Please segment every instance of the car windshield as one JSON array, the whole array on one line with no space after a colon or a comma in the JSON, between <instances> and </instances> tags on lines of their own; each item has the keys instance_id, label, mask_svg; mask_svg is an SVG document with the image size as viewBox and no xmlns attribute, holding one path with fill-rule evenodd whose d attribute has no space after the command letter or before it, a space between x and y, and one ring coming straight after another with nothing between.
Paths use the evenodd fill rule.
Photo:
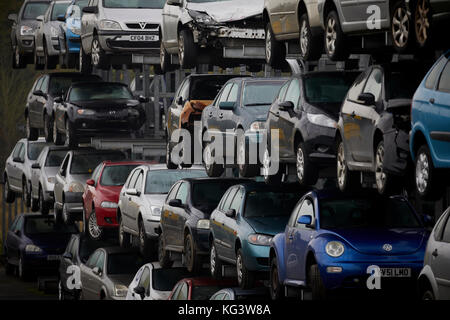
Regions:
<instances>
[{"instance_id":1,"label":"car windshield","mask_svg":"<svg viewBox=\"0 0 450 320\"><path fill-rule=\"evenodd\" d=\"M172 186L178 181L184 179L189 178L193 178L206 177L206 174L204 170L181 170L183 171L175 170L150 170L147 174L146 186L145 190L145 194L167 194Z\"/></svg>"},{"instance_id":2,"label":"car windshield","mask_svg":"<svg viewBox=\"0 0 450 320\"><path fill-rule=\"evenodd\" d=\"M214 100L217 95L223 86L231 77L208 76L206 77L194 77L191 84L190 91L190 100Z\"/></svg>"},{"instance_id":3,"label":"car windshield","mask_svg":"<svg viewBox=\"0 0 450 320\"><path fill-rule=\"evenodd\" d=\"M243 94L243 105L248 107L253 106L270 106L274 100L285 81L263 81L259 82L246 82L244 87Z\"/></svg>"},{"instance_id":4,"label":"car windshield","mask_svg":"<svg viewBox=\"0 0 450 320\"><path fill-rule=\"evenodd\" d=\"M29 143L28 146L28 158L33 161L37 159L45 146L45 142L37 142L33 143Z\"/></svg>"},{"instance_id":5,"label":"car windshield","mask_svg":"<svg viewBox=\"0 0 450 320\"><path fill-rule=\"evenodd\" d=\"M70 234L79 233L75 224L69 225L62 223L55 223L55 220L53 216L49 215L50 216L43 216L27 217L25 220L24 231L26 235L51 234Z\"/></svg>"},{"instance_id":6,"label":"car windshield","mask_svg":"<svg viewBox=\"0 0 450 320\"><path fill-rule=\"evenodd\" d=\"M50 4L49 2L29 2L24 9L22 17L22 19L27 20L36 20L37 17L45 14Z\"/></svg>"},{"instance_id":7,"label":"car windshield","mask_svg":"<svg viewBox=\"0 0 450 320\"><path fill-rule=\"evenodd\" d=\"M356 73L339 73L338 74L330 75L322 74L312 75L304 79L305 98L307 102L314 105L329 104L335 104L336 108L340 108L341 105L350 87L353 83L358 74Z\"/></svg>"},{"instance_id":8,"label":"car windshield","mask_svg":"<svg viewBox=\"0 0 450 320\"><path fill-rule=\"evenodd\" d=\"M141 267L144 263L144 261L138 253L132 252L127 253L119 253L109 254L108 257L107 270L107 274L111 275L120 274L134 275Z\"/></svg>"},{"instance_id":9,"label":"car windshield","mask_svg":"<svg viewBox=\"0 0 450 320\"><path fill-rule=\"evenodd\" d=\"M301 195L299 192L289 192L279 191L275 192L271 191L252 191L246 196L244 214L245 218L280 216L289 216L299 199Z\"/></svg>"},{"instance_id":10,"label":"car windshield","mask_svg":"<svg viewBox=\"0 0 450 320\"><path fill-rule=\"evenodd\" d=\"M53 7L53 9L51 17L51 21L57 21L58 16L64 16L70 3L56 3Z\"/></svg>"},{"instance_id":11,"label":"car windshield","mask_svg":"<svg viewBox=\"0 0 450 320\"><path fill-rule=\"evenodd\" d=\"M204 211L206 213L212 212L216 208L222 197L227 190L233 183L229 181L222 181L218 180L216 181L207 181L199 183L194 183L192 191L192 196L193 206L200 210Z\"/></svg>"},{"instance_id":12,"label":"car windshield","mask_svg":"<svg viewBox=\"0 0 450 320\"><path fill-rule=\"evenodd\" d=\"M101 81L96 77L85 76L87 75L83 76L75 76L69 77L55 76L50 78L49 89L49 94L54 97L59 96L63 96L68 90L73 83L83 81Z\"/></svg>"},{"instance_id":13,"label":"car windshield","mask_svg":"<svg viewBox=\"0 0 450 320\"><path fill-rule=\"evenodd\" d=\"M69 150L52 150L47 154L47 158L45 163L45 167L60 167L60 166L68 151Z\"/></svg>"},{"instance_id":14,"label":"car windshield","mask_svg":"<svg viewBox=\"0 0 450 320\"><path fill-rule=\"evenodd\" d=\"M209 300L212 295L222 289L222 287L216 286L197 286L199 287L194 287L192 290L192 295L191 300Z\"/></svg>"},{"instance_id":15,"label":"car windshield","mask_svg":"<svg viewBox=\"0 0 450 320\"><path fill-rule=\"evenodd\" d=\"M411 72L403 71L401 72L392 72L390 75L389 87L390 89L389 99L412 99L423 77L419 77L420 72Z\"/></svg>"},{"instance_id":16,"label":"car windshield","mask_svg":"<svg viewBox=\"0 0 450 320\"><path fill-rule=\"evenodd\" d=\"M112 245L113 244L105 241L95 241L91 240L87 237L82 237L80 241L79 248L79 254L80 260L84 263L86 262L92 253L96 250L100 248L107 247Z\"/></svg>"},{"instance_id":17,"label":"car windshield","mask_svg":"<svg viewBox=\"0 0 450 320\"><path fill-rule=\"evenodd\" d=\"M348 199L340 199L324 200L320 201L320 227L323 229L348 228L417 228L421 227L419 220L406 201L399 199L374 197L372 198Z\"/></svg>"},{"instance_id":18,"label":"car windshield","mask_svg":"<svg viewBox=\"0 0 450 320\"><path fill-rule=\"evenodd\" d=\"M164 0L125 0L127 1L121 0L103 0L103 4L105 8L133 8L156 9L162 9L164 6L166 1Z\"/></svg>"},{"instance_id":19,"label":"car windshield","mask_svg":"<svg viewBox=\"0 0 450 320\"><path fill-rule=\"evenodd\" d=\"M119 84L101 84L94 86L81 86L73 87L70 93L69 101L76 102L80 101L99 100L119 100L126 99L130 100L134 98L131 93L127 87L123 85Z\"/></svg>"},{"instance_id":20,"label":"car windshield","mask_svg":"<svg viewBox=\"0 0 450 320\"><path fill-rule=\"evenodd\" d=\"M106 166L103 170L100 182L101 185L106 186L123 186L125 183L131 171L138 166L137 164L135 165L122 165Z\"/></svg>"},{"instance_id":21,"label":"car windshield","mask_svg":"<svg viewBox=\"0 0 450 320\"><path fill-rule=\"evenodd\" d=\"M70 172L72 174L91 174L96 167L103 161L117 161L124 160L125 156L120 153L92 153L90 154L75 154L73 158L71 167Z\"/></svg>"},{"instance_id":22,"label":"car windshield","mask_svg":"<svg viewBox=\"0 0 450 320\"><path fill-rule=\"evenodd\" d=\"M176 286L177 282L190 275L185 268L176 268L166 269L160 268L162 269L153 269L152 276L152 286L154 290L161 291L171 291Z\"/></svg>"}]
</instances>

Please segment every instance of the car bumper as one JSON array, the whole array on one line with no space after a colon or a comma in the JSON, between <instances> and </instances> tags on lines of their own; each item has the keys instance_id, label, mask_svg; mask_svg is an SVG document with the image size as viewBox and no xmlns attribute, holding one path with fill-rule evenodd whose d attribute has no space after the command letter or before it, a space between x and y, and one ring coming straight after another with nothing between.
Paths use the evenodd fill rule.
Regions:
<instances>
[{"instance_id":1,"label":"car bumper","mask_svg":"<svg viewBox=\"0 0 450 320\"><path fill-rule=\"evenodd\" d=\"M64 195L64 199L66 208L68 215L76 220L82 220L83 206L82 192L66 192Z\"/></svg>"},{"instance_id":2,"label":"car bumper","mask_svg":"<svg viewBox=\"0 0 450 320\"><path fill-rule=\"evenodd\" d=\"M130 133L140 129L144 122L143 116L127 116L114 118L108 117L99 117L95 118L91 117L80 117L75 119L73 126L74 126L76 135L80 137L91 137L100 135L120 133Z\"/></svg>"},{"instance_id":3,"label":"car bumper","mask_svg":"<svg viewBox=\"0 0 450 320\"><path fill-rule=\"evenodd\" d=\"M407 170L412 164L412 162L409 151L409 133L402 130L396 131L394 130L389 132L384 135L384 145L385 149L384 168L385 171L391 174L398 175L402 176L406 174Z\"/></svg>"},{"instance_id":4,"label":"car bumper","mask_svg":"<svg viewBox=\"0 0 450 320\"><path fill-rule=\"evenodd\" d=\"M210 247L209 238L210 230L193 228L191 230L193 238L195 242L196 248L196 254L201 255L205 256L209 255Z\"/></svg>"},{"instance_id":5,"label":"car bumper","mask_svg":"<svg viewBox=\"0 0 450 320\"><path fill-rule=\"evenodd\" d=\"M32 36L21 36L18 38L18 42L19 52L22 54L30 54L30 55L34 53L34 35L30 35Z\"/></svg>"},{"instance_id":6,"label":"car bumper","mask_svg":"<svg viewBox=\"0 0 450 320\"><path fill-rule=\"evenodd\" d=\"M99 207L101 208L96 208L95 212L97 221L97 225L102 228L116 228L120 225L119 224L117 220L117 209L111 208L103 208Z\"/></svg>"},{"instance_id":7,"label":"car bumper","mask_svg":"<svg viewBox=\"0 0 450 320\"><path fill-rule=\"evenodd\" d=\"M69 30L68 29L66 33L67 43L67 49L69 53L79 53L80 48L81 44L81 36L75 34Z\"/></svg>"},{"instance_id":8,"label":"car bumper","mask_svg":"<svg viewBox=\"0 0 450 320\"><path fill-rule=\"evenodd\" d=\"M98 34L101 47L107 53L111 53L129 55L134 52L139 53L143 53L156 56L159 56L160 52L160 46L159 31L99 31ZM142 36L151 38L151 41L130 41L135 36Z\"/></svg>"},{"instance_id":9,"label":"car bumper","mask_svg":"<svg viewBox=\"0 0 450 320\"><path fill-rule=\"evenodd\" d=\"M245 241L246 242L242 242L242 246L244 257L244 264L247 269L251 271L261 272L265 272L269 270L269 258L270 246L260 246L251 244Z\"/></svg>"},{"instance_id":10,"label":"car bumper","mask_svg":"<svg viewBox=\"0 0 450 320\"><path fill-rule=\"evenodd\" d=\"M335 145L336 129L316 125L309 123L306 126L305 131L308 132L308 137L305 141L305 146L308 156L313 164L319 167L326 167L330 166L335 165L336 159L336 149Z\"/></svg>"},{"instance_id":11,"label":"car bumper","mask_svg":"<svg viewBox=\"0 0 450 320\"><path fill-rule=\"evenodd\" d=\"M148 238L153 239L155 239L159 237L159 234L155 231L159 229L160 229L160 217L147 217L145 218L144 219L144 225L146 233Z\"/></svg>"}]
</instances>

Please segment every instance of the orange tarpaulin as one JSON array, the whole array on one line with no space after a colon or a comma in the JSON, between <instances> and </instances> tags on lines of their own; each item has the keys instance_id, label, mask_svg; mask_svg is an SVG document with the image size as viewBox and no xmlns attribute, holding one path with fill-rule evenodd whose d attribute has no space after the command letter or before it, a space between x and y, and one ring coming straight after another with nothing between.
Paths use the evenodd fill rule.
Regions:
<instances>
[{"instance_id":1,"label":"orange tarpaulin","mask_svg":"<svg viewBox=\"0 0 450 320\"><path fill-rule=\"evenodd\" d=\"M192 100L186 102L183 109L181 113L179 127L181 128L185 126L187 123L189 126L189 119L191 115L194 115L201 114L204 108L209 105L214 101L212 100Z\"/></svg>"}]
</instances>

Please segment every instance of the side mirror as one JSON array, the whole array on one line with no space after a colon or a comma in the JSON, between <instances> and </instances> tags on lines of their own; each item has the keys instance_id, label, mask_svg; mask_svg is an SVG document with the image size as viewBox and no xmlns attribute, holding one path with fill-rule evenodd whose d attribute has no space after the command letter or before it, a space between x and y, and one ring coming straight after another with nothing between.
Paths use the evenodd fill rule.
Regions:
<instances>
[{"instance_id":1,"label":"side mirror","mask_svg":"<svg viewBox=\"0 0 450 320\"><path fill-rule=\"evenodd\" d=\"M82 10L83 13L93 14L97 14L98 12L98 7L94 6L87 6L89 7L84 7Z\"/></svg>"},{"instance_id":2,"label":"side mirror","mask_svg":"<svg viewBox=\"0 0 450 320\"><path fill-rule=\"evenodd\" d=\"M19 157L15 157L14 159L13 157L13 162L19 163L23 163L23 160Z\"/></svg>"},{"instance_id":3,"label":"side mirror","mask_svg":"<svg viewBox=\"0 0 450 320\"><path fill-rule=\"evenodd\" d=\"M358 98L358 100L362 102L365 106L373 106L375 103L375 96L371 93L361 93Z\"/></svg>"},{"instance_id":4,"label":"side mirror","mask_svg":"<svg viewBox=\"0 0 450 320\"><path fill-rule=\"evenodd\" d=\"M31 167L33 169L40 169L41 168L39 163L33 163Z\"/></svg>"},{"instance_id":5,"label":"side mirror","mask_svg":"<svg viewBox=\"0 0 450 320\"><path fill-rule=\"evenodd\" d=\"M36 19L37 21L42 22L44 21L44 17L42 14L40 17L39 15Z\"/></svg>"},{"instance_id":6,"label":"side mirror","mask_svg":"<svg viewBox=\"0 0 450 320\"><path fill-rule=\"evenodd\" d=\"M41 90L37 90L33 92L33 95L46 98L48 96Z\"/></svg>"},{"instance_id":7,"label":"side mirror","mask_svg":"<svg viewBox=\"0 0 450 320\"><path fill-rule=\"evenodd\" d=\"M235 102L222 102L220 103L219 104L219 109L224 110L233 110L235 106Z\"/></svg>"},{"instance_id":8,"label":"side mirror","mask_svg":"<svg viewBox=\"0 0 450 320\"><path fill-rule=\"evenodd\" d=\"M181 0L168 0L167 3L169 5L177 6L181 6L182 2Z\"/></svg>"},{"instance_id":9,"label":"side mirror","mask_svg":"<svg viewBox=\"0 0 450 320\"><path fill-rule=\"evenodd\" d=\"M62 103L63 102L63 98L61 97L56 97L55 99L54 97L54 102L57 103Z\"/></svg>"},{"instance_id":10,"label":"side mirror","mask_svg":"<svg viewBox=\"0 0 450 320\"><path fill-rule=\"evenodd\" d=\"M182 208L183 206L182 201L179 199L174 199L170 200L168 204L169 204L169 206L177 208Z\"/></svg>"},{"instance_id":11,"label":"side mirror","mask_svg":"<svg viewBox=\"0 0 450 320\"><path fill-rule=\"evenodd\" d=\"M184 102L182 97L179 97L177 101L178 106L179 105L183 105L183 101Z\"/></svg>"},{"instance_id":12,"label":"side mirror","mask_svg":"<svg viewBox=\"0 0 450 320\"><path fill-rule=\"evenodd\" d=\"M295 107L293 102L289 101L286 101L279 104L279 109L283 111L287 111L295 109L293 108Z\"/></svg>"},{"instance_id":13,"label":"side mirror","mask_svg":"<svg viewBox=\"0 0 450 320\"><path fill-rule=\"evenodd\" d=\"M145 97L141 95L138 97L138 101L141 103L147 103L151 100L147 97Z\"/></svg>"},{"instance_id":14,"label":"side mirror","mask_svg":"<svg viewBox=\"0 0 450 320\"><path fill-rule=\"evenodd\" d=\"M19 230L17 230L13 233L17 236L20 237L21 235L21 231Z\"/></svg>"},{"instance_id":15,"label":"side mirror","mask_svg":"<svg viewBox=\"0 0 450 320\"><path fill-rule=\"evenodd\" d=\"M17 14L9 14L8 16L8 20L15 22L17 22L17 18L18 18Z\"/></svg>"},{"instance_id":16,"label":"side mirror","mask_svg":"<svg viewBox=\"0 0 450 320\"><path fill-rule=\"evenodd\" d=\"M90 186L95 186L95 181L92 179L88 179L86 182L87 185Z\"/></svg>"},{"instance_id":17,"label":"side mirror","mask_svg":"<svg viewBox=\"0 0 450 320\"><path fill-rule=\"evenodd\" d=\"M60 15L58 16L57 17L57 21L63 22L67 22L66 21L65 15Z\"/></svg>"},{"instance_id":18,"label":"side mirror","mask_svg":"<svg viewBox=\"0 0 450 320\"><path fill-rule=\"evenodd\" d=\"M135 189L128 189L126 192L127 195L132 196L140 196L140 192L139 192Z\"/></svg>"},{"instance_id":19,"label":"side mirror","mask_svg":"<svg viewBox=\"0 0 450 320\"><path fill-rule=\"evenodd\" d=\"M99 276L102 274L102 270L100 268L96 267L95 266L92 270L93 273Z\"/></svg>"},{"instance_id":20,"label":"side mirror","mask_svg":"<svg viewBox=\"0 0 450 320\"><path fill-rule=\"evenodd\" d=\"M144 287L140 286L136 287L135 286L134 291L135 293L140 295L141 299L144 299L146 291Z\"/></svg>"},{"instance_id":21,"label":"side mirror","mask_svg":"<svg viewBox=\"0 0 450 320\"><path fill-rule=\"evenodd\" d=\"M236 216L236 210L234 209L228 209L230 210L226 211L225 215L230 218L235 218Z\"/></svg>"},{"instance_id":22,"label":"side mirror","mask_svg":"<svg viewBox=\"0 0 450 320\"><path fill-rule=\"evenodd\" d=\"M65 252L67 253L64 253L62 257L64 258L62 259L64 259L72 261L73 257L71 253L69 252Z\"/></svg>"},{"instance_id":23,"label":"side mirror","mask_svg":"<svg viewBox=\"0 0 450 320\"><path fill-rule=\"evenodd\" d=\"M297 222L298 222L298 224L306 225L306 227L311 228L313 227L312 222L312 217L308 215L304 215L299 218Z\"/></svg>"}]
</instances>

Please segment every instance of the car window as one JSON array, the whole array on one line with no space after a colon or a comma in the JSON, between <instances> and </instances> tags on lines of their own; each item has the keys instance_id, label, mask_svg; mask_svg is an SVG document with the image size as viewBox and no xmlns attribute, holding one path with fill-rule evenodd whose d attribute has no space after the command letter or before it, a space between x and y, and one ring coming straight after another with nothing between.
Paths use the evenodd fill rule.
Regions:
<instances>
[{"instance_id":1,"label":"car window","mask_svg":"<svg viewBox=\"0 0 450 320\"><path fill-rule=\"evenodd\" d=\"M438 78L443 67L447 62L448 60L444 57L442 57L435 65L432 70L429 74L425 82L425 87L429 89L435 89L437 81Z\"/></svg>"},{"instance_id":2,"label":"car window","mask_svg":"<svg viewBox=\"0 0 450 320\"><path fill-rule=\"evenodd\" d=\"M299 103L300 93L301 95L299 81L298 79L293 79L295 80L292 80L287 91L284 101L289 101L293 103L294 104L294 108L297 109Z\"/></svg>"},{"instance_id":3,"label":"car window","mask_svg":"<svg viewBox=\"0 0 450 320\"><path fill-rule=\"evenodd\" d=\"M218 105L222 102L223 102L227 101L228 97L229 94L233 85L233 83L228 83L224 89L223 90L221 94L219 99L218 100L217 105Z\"/></svg>"},{"instance_id":4,"label":"car window","mask_svg":"<svg viewBox=\"0 0 450 320\"><path fill-rule=\"evenodd\" d=\"M150 0L152 1L144 0L134 0L130 1L130 0L126 1L120 0L104 0L104 7L107 8L134 8L155 9L161 9L163 8L166 1L164 0Z\"/></svg>"},{"instance_id":5,"label":"car window","mask_svg":"<svg viewBox=\"0 0 450 320\"><path fill-rule=\"evenodd\" d=\"M181 200L182 204L186 204L187 202L188 195L189 189L189 185L187 182L183 182L180 186L177 193L176 199L177 199Z\"/></svg>"},{"instance_id":6,"label":"car window","mask_svg":"<svg viewBox=\"0 0 450 320\"><path fill-rule=\"evenodd\" d=\"M100 250L96 251L91 255L86 264L87 267L91 268L91 269L95 267L97 261L99 256L100 256Z\"/></svg>"},{"instance_id":7,"label":"car window","mask_svg":"<svg viewBox=\"0 0 450 320\"><path fill-rule=\"evenodd\" d=\"M132 100L133 98L131 92L128 87L121 84L105 83L100 83L100 82L94 86L91 84L73 86L70 91L69 97L69 101L74 102L86 101L117 100Z\"/></svg>"},{"instance_id":8,"label":"car window","mask_svg":"<svg viewBox=\"0 0 450 320\"><path fill-rule=\"evenodd\" d=\"M362 91L364 85L366 80L366 73L362 73L356 80L351 87L348 92L348 100L355 101L355 102L358 101L359 96Z\"/></svg>"},{"instance_id":9,"label":"car window","mask_svg":"<svg viewBox=\"0 0 450 320\"><path fill-rule=\"evenodd\" d=\"M50 4L49 2L28 2L23 10L22 19L27 20L36 20L37 17L45 14Z\"/></svg>"},{"instance_id":10,"label":"car window","mask_svg":"<svg viewBox=\"0 0 450 320\"><path fill-rule=\"evenodd\" d=\"M17 216L13 221L13 223L11 225L9 230L13 232L17 231L16 230L16 226L19 219L19 216Z\"/></svg>"},{"instance_id":11,"label":"car window","mask_svg":"<svg viewBox=\"0 0 450 320\"><path fill-rule=\"evenodd\" d=\"M150 272L148 267L145 267L143 272L139 281L138 287L143 287L145 290L147 295L149 295L150 283Z\"/></svg>"},{"instance_id":12,"label":"car window","mask_svg":"<svg viewBox=\"0 0 450 320\"><path fill-rule=\"evenodd\" d=\"M450 93L450 60L446 65L442 73L440 78L438 87L438 91Z\"/></svg>"},{"instance_id":13,"label":"car window","mask_svg":"<svg viewBox=\"0 0 450 320\"><path fill-rule=\"evenodd\" d=\"M446 225L443 231L442 237L442 241L448 243L450 243L450 219L448 218L447 217Z\"/></svg>"},{"instance_id":14,"label":"car window","mask_svg":"<svg viewBox=\"0 0 450 320\"><path fill-rule=\"evenodd\" d=\"M24 232L28 235L48 235L52 234L54 235L58 234L60 235L64 234L68 235L78 233L77 225L73 224L71 225L56 223L53 216L31 216L26 218Z\"/></svg>"},{"instance_id":15,"label":"car window","mask_svg":"<svg viewBox=\"0 0 450 320\"><path fill-rule=\"evenodd\" d=\"M175 199L176 199L176 195L179 187L180 185L181 184L176 184L171 190L167 197L167 201L169 201Z\"/></svg>"},{"instance_id":16,"label":"car window","mask_svg":"<svg viewBox=\"0 0 450 320\"><path fill-rule=\"evenodd\" d=\"M104 271L105 254L103 251L100 251L99 257L98 258L95 264L95 268L96 266L100 271Z\"/></svg>"},{"instance_id":17,"label":"car window","mask_svg":"<svg viewBox=\"0 0 450 320\"><path fill-rule=\"evenodd\" d=\"M91 177L92 181L93 179L96 185L102 168L103 167L103 163L102 163L98 165L95 169Z\"/></svg>"},{"instance_id":18,"label":"car window","mask_svg":"<svg viewBox=\"0 0 450 320\"><path fill-rule=\"evenodd\" d=\"M51 16L51 21L57 21L57 17L61 15L65 15L67 9L70 4L71 3L55 3L53 7L52 13Z\"/></svg>"},{"instance_id":19,"label":"car window","mask_svg":"<svg viewBox=\"0 0 450 320\"><path fill-rule=\"evenodd\" d=\"M290 227L294 227L296 223L299 212L300 209L303 202L304 201L302 201L298 203L293 210L289 219L288 224Z\"/></svg>"},{"instance_id":20,"label":"car window","mask_svg":"<svg viewBox=\"0 0 450 320\"><path fill-rule=\"evenodd\" d=\"M188 300L188 285L185 283L183 283L180 289L177 298L176 296L176 300Z\"/></svg>"},{"instance_id":21,"label":"car window","mask_svg":"<svg viewBox=\"0 0 450 320\"><path fill-rule=\"evenodd\" d=\"M288 192L284 191L286 190L274 191L260 190L262 191L254 191L250 192L246 195L244 213L244 217L249 218L279 216L289 216L300 197L299 193L294 191Z\"/></svg>"},{"instance_id":22,"label":"car window","mask_svg":"<svg viewBox=\"0 0 450 320\"><path fill-rule=\"evenodd\" d=\"M141 268L144 263L144 261L140 255L136 252L126 252L122 253L116 253L108 255L107 264L107 274L111 275L120 274L135 275L140 268Z\"/></svg>"},{"instance_id":23,"label":"car window","mask_svg":"<svg viewBox=\"0 0 450 320\"><path fill-rule=\"evenodd\" d=\"M43 75L42 77L39 78L36 82L35 86L33 90L34 91L40 90L40 88L44 79Z\"/></svg>"},{"instance_id":24,"label":"car window","mask_svg":"<svg viewBox=\"0 0 450 320\"><path fill-rule=\"evenodd\" d=\"M110 153L112 154L106 153L87 153L83 154L75 154L72 161L71 165L70 174L91 174L98 165L102 162L106 160L115 161L120 161L125 159L125 156L121 153Z\"/></svg>"},{"instance_id":25,"label":"car window","mask_svg":"<svg viewBox=\"0 0 450 320\"><path fill-rule=\"evenodd\" d=\"M218 210L223 210L224 206L225 203L231 191L234 191L234 189L230 189L232 190L229 190L225 193L220 202L218 208L220 209Z\"/></svg>"},{"instance_id":26,"label":"car window","mask_svg":"<svg viewBox=\"0 0 450 320\"><path fill-rule=\"evenodd\" d=\"M442 236L442 232L447 220L450 213L450 207L439 219L436 224L434 228L434 237L435 241L441 241Z\"/></svg>"},{"instance_id":27,"label":"car window","mask_svg":"<svg viewBox=\"0 0 450 320\"><path fill-rule=\"evenodd\" d=\"M32 161L36 161L46 144L43 142L35 142L33 143L28 143L27 153L28 159L30 159Z\"/></svg>"},{"instance_id":28,"label":"car window","mask_svg":"<svg viewBox=\"0 0 450 320\"><path fill-rule=\"evenodd\" d=\"M139 168L131 173L131 175L128 180L128 183L126 184L126 188L130 189L135 185L136 181L136 180L138 176L141 171Z\"/></svg>"},{"instance_id":29,"label":"car window","mask_svg":"<svg viewBox=\"0 0 450 320\"><path fill-rule=\"evenodd\" d=\"M43 81L41 85L40 90L45 93L48 93L49 87L49 78L48 76L44 76Z\"/></svg>"},{"instance_id":30,"label":"car window","mask_svg":"<svg viewBox=\"0 0 450 320\"><path fill-rule=\"evenodd\" d=\"M231 203L230 208L230 209L234 209L236 213L240 212L241 207L245 194L243 188L239 188L234 197Z\"/></svg>"},{"instance_id":31,"label":"car window","mask_svg":"<svg viewBox=\"0 0 450 320\"><path fill-rule=\"evenodd\" d=\"M358 73L354 72L347 72L343 73L338 72L334 73L314 73L305 77L303 82L304 86L305 99L308 103L333 112L339 111L342 103L350 87L353 83Z\"/></svg>"},{"instance_id":32,"label":"car window","mask_svg":"<svg viewBox=\"0 0 450 320\"><path fill-rule=\"evenodd\" d=\"M225 295L225 293L218 293L214 295L213 295L210 300L223 300Z\"/></svg>"},{"instance_id":33,"label":"car window","mask_svg":"<svg viewBox=\"0 0 450 320\"><path fill-rule=\"evenodd\" d=\"M135 189L139 192L143 191L142 190L143 184L143 172L141 171L137 178L136 183L134 187L134 189Z\"/></svg>"},{"instance_id":34,"label":"car window","mask_svg":"<svg viewBox=\"0 0 450 320\"><path fill-rule=\"evenodd\" d=\"M16 227L14 231L21 231L23 229L24 219L22 215L21 218L20 216L17 222Z\"/></svg>"},{"instance_id":35,"label":"car window","mask_svg":"<svg viewBox=\"0 0 450 320\"><path fill-rule=\"evenodd\" d=\"M193 77L189 91L189 98L192 100L214 100L218 93L219 93L223 86L231 77L225 76L211 76L206 77Z\"/></svg>"},{"instance_id":36,"label":"car window","mask_svg":"<svg viewBox=\"0 0 450 320\"><path fill-rule=\"evenodd\" d=\"M242 98L243 100L243 104L245 107L260 106L270 106L275 99L281 87L284 83L284 81L277 80L279 81L260 81L256 82L252 81L246 81L243 90ZM301 90L298 88L298 92ZM298 93L298 97L301 95Z\"/></svg>"},{"instance_id":37,"label":"car window","mask_svg":"<svg viewBox=\"0 0 450 320\"><path fill-rule=\"evenodd\" d=\"M22 142L18 142L20 143L17 143L15 148L14 149L13 154L13 158L18 158L20 155L24 145Z\"/></svg>"},{"instance_id":38,"label":"car window","mask_svg":"<svg viewBox=\"0 0 450 320\"><path fill-rule=\"evenodd\" d=\"M207 177L205 170L193 170L187 169L185 170L149 170L147 174L145 190L145 194L167 194L171 187L178 181L183 179L192 178Z\"/></svg>"},{"instance_id":39,"label":"car window","mask_svg":"<svg viewBox=\"0 0 450 320\"><path fill-rule=\"evenodd\" d=\"M101 178L99 183L104 186L123 186L131 171L139 165L136 164L134 165L122 165L106 166L102 172Z\"/></svg>"},{"instance_id":40,"label":"car window","mask_svg":"<svg viewBox=\"0 0 450 320\"><path fill-rule=\"evenodd\" d=\"M290 84L290 81L289 81L285 83L281 88L278 94L278 100L280 101L284 101L284 98L287 90Z\"/></svg>"},{"instance_id":41,"label":"car window","mask_svg":"<svg viewBox=\"0 0 450 320\"><path fill-rule=\"evenodd\" d=\"M298 223L298 219L302 216L312 216L310 217L314 218L314 206L312 201L308 198L306 198L302 203L299 210L299 213L295 222L295 227L303 227L305 226Z\"/></svg>"},{"instance_id":42,"label":"car window","mask_svg":"<svg viewBox=\"0 0 450 320\"><path fill-rule=\"evenodd\" d=\"M184 283L180 283L174 288L173 293L171 299L172 300L176 300L178 296L180 290L183 284Z\"/></svg>"},{"instance_id":43,"label":"car window","mask_svg":"<svg viewBox=\"0 0 450 320\"><path fill-rule=\"evenodd\" d=\"M67 153L67 150L62 151L56 150L50 150L47 155L47 157L45 163L45 167L60 167L63 160Z\"/></svg>"},{"instance_id":44,"label":"car window","mask_svg":"<svg viewBox=\"0 0 450 320\"><path fill-rule=\"evenodd\" d=\"M184 104L189 98L189 90L190 82L188 81L187 80L181 89L179 95L182 99ZM183 107L184 107L184 105L180 106Z\"/></svg>"},{"instance_id":45,"label":"car window","mask_svg":"<svg viewBox=\"0 0 450 320\"><path fill-rule=\"evenodd\" d=\"M67 154L60 168L60 175L64 177L66 176L68 164L70 159L70 154Z\"/></svg>"},{"instance_id":46,"label":"car window","mask_svg":"<svg viewBox=\"0 0 450 320\"><path fill-rule=\"evenodd\" d=\"M221 208L224 212L230 209L231 204L237 191L237 189L236 188L232 188L228 193L228 195L223 204L222 208Z\"/></svg>"},{"instance_id":47,"label":"car window","mask_svg":"<svg viewBox=\"0 0 450 320\"><path fill-rule=\"evenodd\" d=\"M231 89L227 99L228 102L237 102L238 98L239 89L239 85L238 84L234 84Z\"/></svg>"},{"instance_id":48,"label":"car window","mask_svg":"<svg viewBox=\"0 0 450 320\"><path fill-rule=\"evenodd\" d=\"M18 158L19 157L21 161L24 161L25 159L25 144L23 144L22 148L20 150L19 154Z\"/></svg>"},{"instance_id":49,"label":"car window","mask_svg":"<svg viewBox=\"0 0 450 320\"><path fill-rule=\"evenodd\" d=\"M198 209L206 213L211 213L215 209L216 209L224 194L233 183L229 181L223 181L218 180L214 181L207 181L199 183L194 183L192 190L192 196L193 206Z\"/></svg>"},{"instance_id":50,"label":"car window","mask_svg":"<svg viewBox=\"0 0 450 320\"><path fill-rule=\"evenodd\" d=\"M367 80L366 84L364 88L363 93L370 93L374 95L375 99L375 101L379 101L381 94L382 90L383 78L383 74L382 70L378 68L374 68Z\"/></svg>"}]
</instances>

